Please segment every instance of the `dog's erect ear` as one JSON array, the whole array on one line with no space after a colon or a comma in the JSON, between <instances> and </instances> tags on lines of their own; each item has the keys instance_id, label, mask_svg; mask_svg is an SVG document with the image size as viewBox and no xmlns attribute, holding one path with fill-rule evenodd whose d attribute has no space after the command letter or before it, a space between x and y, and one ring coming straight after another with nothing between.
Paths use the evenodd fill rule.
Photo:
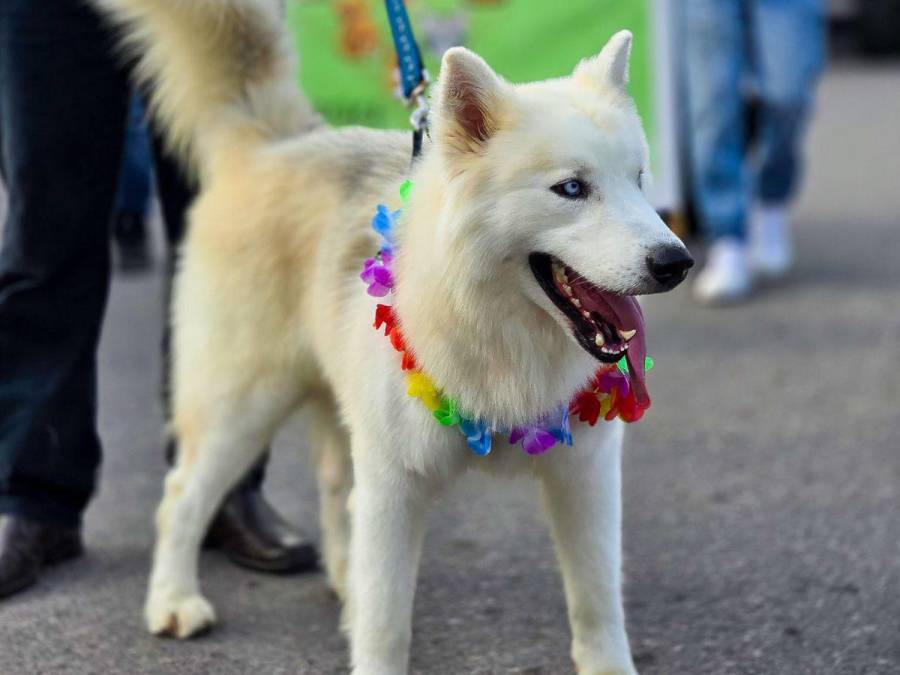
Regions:
<instances>
[{"instance_id":1,"label":"dog's erect ear","mask_svg":"<svg viewBox=\"0 0 900 675\"><path fill-rule=\"evenodd\" d=\"M498 108L504 83L481 57L462 47L454 47L444 53L440 72L436 110L435 131L441 142L460 152L474 152L484 145L496 130Z\"/></svg>"},{"instance_id":2,"label":"dog's erect ear","mask_svg":"<svg viewBox=\"0 0 900 675\"><path fill-rule=\"evenodd\" d=\"M629 59L632 41L631 31L623 30L614 34L598 54L591 58L583 60L576 68L573 75L577 79L585 79L601 85L610 85L624 91L628 78Z\"/></svg>"}]
</instances>

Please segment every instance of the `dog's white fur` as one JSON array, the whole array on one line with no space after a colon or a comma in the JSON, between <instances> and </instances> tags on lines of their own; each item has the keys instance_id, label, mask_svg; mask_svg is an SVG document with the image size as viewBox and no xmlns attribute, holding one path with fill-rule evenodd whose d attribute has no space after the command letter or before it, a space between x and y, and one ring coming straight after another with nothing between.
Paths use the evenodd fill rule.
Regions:
<instances>
[{"instance_id":1,"label":"dog's white fur","mask_svg":"<svg viewBox=\"0 0 900 675\"><path fill-rule=\"evenodd\" d=\"M572 654L580 673L633 673L620 591L620 422L574 426L575 444L534 459L498 440L488 458L474 457L458 431L438 426L421 404L407 397L397 354L372 324L375 303L358 279L361 262L378 248L369 224L377 203L397 205L397 187L410 171L407 133L326 127L295 88L293 58L277 3L263 0L95 0L142 55L139 74L156 85L152 106L174 146L198 171L203 189L191 211L174 303L174 429L180 450L157 515L158 536L145 611L149 631L186 638L214 623L214 609L200 593L197 568L199 542L216 506L294 409L308 405L320 490L324 562L330 583L344 600L354 673L404 673L407 669L414 587L427 507L461 471L472 467L499 473L531 473L540 482L562 571L572 631ZM424 370L467 411L506 426L533 419L574 395L597 364L571 337L570 326L533 279L526 258L532 250L554 254L601 287L628 294L655 290L644 259L655 246L681 246L646 201L636 180L648 158L639 118L625 91L631 35L623 31L567 78L523 85L507 84L472 52L457 47L445 53L434 99L432 142L412 172L416 189L402 217L395 303L407 340ZM590 200L566 201L548 188L578 173L593 186Z\"/></svg>"}]
</instances>

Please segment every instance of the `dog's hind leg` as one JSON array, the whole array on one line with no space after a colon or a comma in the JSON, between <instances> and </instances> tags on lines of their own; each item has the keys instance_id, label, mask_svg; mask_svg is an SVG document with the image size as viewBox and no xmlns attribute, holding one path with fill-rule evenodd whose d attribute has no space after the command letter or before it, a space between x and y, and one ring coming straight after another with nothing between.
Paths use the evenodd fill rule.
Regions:
<instances>
[{"instance_id":1,"label":"dog's hind leg","mask_svg":"<svg viewBox=\"0 0 900 675\"><path fill-rule=\"evenodd\" d=\"M198 561L201 542L212 516L226 494L259 456L290 409L293 397L288 394L289 388L285 382L267 382L261 378L253 383L253 391L246 387L244 395L232 395L217 399L214 407L205 407L211 415L195 415L188 424L183 416L175 425L179 448L176 464L166 477L164 495L157 512L157 538L145 609L145 621L151 633L181 638L189 637L211 626L215 619L214 609L199 591Z\"/></svg>"},{"instance_id":2,"label":"dog's hind leg","mask_svg":"<svg viewBox=\"0 0 900 675\"><path fill-rule=\"evenodd\" d=\"M316 400L309 405L310 440L313 454L315 458L319 493L323 560L330 586L343 602L346 598L346 584L350 534L350 520L348 502L353 483L353 474L348 432L341 426L336 413L334 401L329 400Z\"/></svg>"},{"instance_id":3,"label":"dog's hind leg","mask_svg":"<svg viewBox=\"0 0 900 675\"><path fill-rule=\"evenodd\" d=\"M600 429L578 428L574 447L547 457L540 470L544 502L550 518L552 532L562 573L573 639L572 653L579 675L636 675L627 639L621 591L621 524L620 451L623 425L617 423Z\"/></svg>"}]
</instances>

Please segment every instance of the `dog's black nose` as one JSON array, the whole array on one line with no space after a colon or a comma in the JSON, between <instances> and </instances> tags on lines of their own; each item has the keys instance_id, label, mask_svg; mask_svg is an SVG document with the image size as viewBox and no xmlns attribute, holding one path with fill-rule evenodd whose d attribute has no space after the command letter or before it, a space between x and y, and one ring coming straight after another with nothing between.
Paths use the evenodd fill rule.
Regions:
<instances>
[{"instance_id":1,"label":"dog's black nose","mask_svg":"<svg viewBox=\"0 0 900 675\"><path fill-rule=\"evenodd\" d=\"M647 266L653 278L666 290L671 290L684 280L688 271L694 265L694 260L683 246L665 246L657 249L646 257Z\"/></svg>"}]
</instances>

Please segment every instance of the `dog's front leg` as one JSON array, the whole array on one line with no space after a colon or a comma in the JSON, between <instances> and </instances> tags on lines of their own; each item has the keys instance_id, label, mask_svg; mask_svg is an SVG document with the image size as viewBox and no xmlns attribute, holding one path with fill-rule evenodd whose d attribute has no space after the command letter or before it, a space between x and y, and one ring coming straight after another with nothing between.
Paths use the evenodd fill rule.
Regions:
<instances>
[{"instance_id":1,"label":"dog's front leg","mask_svg":"<svg viewBox=\"0 0 900 675\"><path fill-rule=\"evenodd\" d=\"M395 464L396 452L384 448L378 453L354 453L355 482L352 499L352 531L351 536L348 615L351 645L351 655L354 675L402 675L407 672L411 634L412 608L416 576L424 531L424 518L428 503L423 478Z\"/></svg>"},{"instance_id":2,"label":"dog's front leg","mask_svg":"<svg viewBox=\"0 0 900 675\"><path fill-rule=\"evenodd\" d=\"M548 454L541 463L542 490L551 525L563 579L573 640L572 654L579 675L635 675L627 638L621 592L621 518L620 453L623 425L616 423L601 429L580 429L573 448Z\"/></svg>"}]
</instances>

